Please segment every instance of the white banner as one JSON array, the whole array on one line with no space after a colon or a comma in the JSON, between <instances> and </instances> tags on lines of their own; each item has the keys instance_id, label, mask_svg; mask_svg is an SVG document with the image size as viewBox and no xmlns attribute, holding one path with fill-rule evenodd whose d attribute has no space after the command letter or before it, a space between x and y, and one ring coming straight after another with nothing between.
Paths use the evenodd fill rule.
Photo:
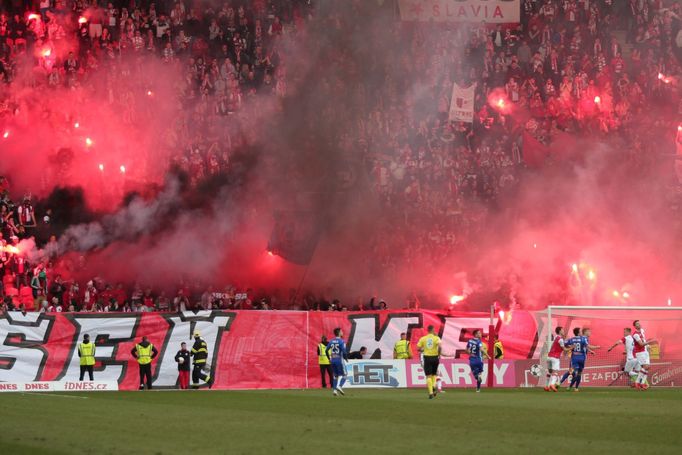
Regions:
<instances>
[{"instance_id":1,"label":"white banner","mask_svg":"<svg viewBox=\"0 0 682 455\"><path fill-rule=\"evenodd\" d=\"M405 360L394 360L369 359L365 360L349 360L346 366L347 380L347 385L351 387L364 388L403 388L407 387L406 375Z\"/></svg>"},{"instance_id":2,"label":"white banner","mask_svg":"<svg viewBox=\"0 0 682 455\"><path fill-rule=\"evenodd\" d=\"M457 83L453 83L453 87L449 115L449 121L459 121L473 123L474 109L474 101L476 84L475 83L467 87L460 87Z\"/></svg>"},{"instance_id":3,"label":"white banner","mask_svg":"<svg viewBox=\"0 0 682 455\"><path fill-rule=\"evenodd\" d=\"M520 0L399 0L399 4L401 19L405 21L466 22L480 23L484 21L488 23L520 23Z\"/></svg>"},{"instance_id":4,"label":"white banner","mask_svg":"<svg viewBox=\"0 0 682 455\"><path fill-rule=\"evenodd\" d=\"M118 391L118 383L115 381L50 381L36 381L34 382L0 382L0 392L43 392L96 391Z\"/></svg>"}]
</instances>

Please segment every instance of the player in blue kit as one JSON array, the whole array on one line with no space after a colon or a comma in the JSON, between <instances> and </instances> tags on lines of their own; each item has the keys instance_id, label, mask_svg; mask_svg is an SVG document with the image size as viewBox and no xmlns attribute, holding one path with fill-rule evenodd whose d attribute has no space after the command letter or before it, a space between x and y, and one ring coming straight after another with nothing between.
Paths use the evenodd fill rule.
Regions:
<instances>
[{"instance_id":1,"label":"player in blue kit","mask_svg":"<svg viewBox=\"0 0 682 455\"><path fill-rule=\"evenodd\" d=\"M345 394L342 388L346 381L346 376L345 361L347 360L348 356L345 343L343 339L343 333L341 328L335 328L334 333L335 337L327 344L326 353L330 360L333 373L333 380L332 387L334 397L339 393L344 396Z\"/></svg>"},{"instance_id":2,"label":"player in blue kit","mask_svg":"<svg viewBox=\"0 0 682 455\"><path fill-rule=\"evenodd\" d=\"M564 345L569 356L571 360L573 351L569 345L570 340L576 337L580 337L580 328L576 326L573 330L574 337L564 341ZM566 379L570 377L572 383L573 377L573 372L572 361L569 367L569 369L562 377L557 387L562 386Z\"/></svg>"},{"instance_id":3,"label":"player in blue kit","mask_svg":"<svg viewBox=\"0 0 682 455\"><path fill-rule=\"evenodd\" d=\"M483 359L488 359L489 357L485 349L481 339L482 333L480 329L474 330L474 337L467 342L466 351L469 355L469 362L472 373L477 382L476 392L480 392L481 382L482 384Z\"/></svg>"},{"instance_id":4,"label":"player in blue kit","mask_svg":"<svg viewBox=\"0 0 682 455\"><path fill-rule=\"evenodd\" d=\"M582 372L585 367L585 363L588 353L594 353L593 349L598 349L600 346L593 346L589 344L590 328L583 328L581 336L579 329L574 329L574 336L565 342L565 346L570 349L571 355L571 361L572 379L569 386L569 390L575 386L574 391L579 391L579 387L582 379Z\"/></svg>"}]
</instances>

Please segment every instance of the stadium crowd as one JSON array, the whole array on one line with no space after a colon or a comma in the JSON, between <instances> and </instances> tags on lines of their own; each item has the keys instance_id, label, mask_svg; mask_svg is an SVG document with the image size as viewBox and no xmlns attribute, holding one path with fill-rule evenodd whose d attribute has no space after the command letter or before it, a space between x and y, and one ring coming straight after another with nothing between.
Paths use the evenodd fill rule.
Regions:
<instances>
[{"instance_id":1,"label":"stadium crowd","mask_svg":"<svg viewBox=\"0 0 682 455\"><path fill-rule=\"evenodd\" d=\"M397 17L389 31L406 44L384 57L396 75L366 89L374 94L359 102L357 128L333 139L359 151L382 209L379 218L381 236L374 239L366 265L369 275L416 263L433 267L454 253L477 248L469 240L483 227L489 213L502 207L524 175L540 165L556 165L572 157L556 152L554 146L570 151L577 137L622 138L629 146L623 156L645 167L657 159L658 137L669 137L677 123L666 120L682 114L679 92L682 11L679 3L660 0L521 0L522 20L518 26L505 27L482 24L452 24L433 31L433 24L402 23ZM186 83L178 87L178 123L191 126L175 128L168 146L176 150L169 165L178 165L195 183L226 168L240 139L216 129L217 119L227 115L237 116L255 94L282 98L287 95L287 70L278 46L279 37L300 35L308 20L339 20L316 17L315 2L300 0L222 1L215 5L187 1L86 3L80 0L44 0L33 9L8 3L0 17L0 78L7 87L1 90L0 118L11 115L18 83L37 87L87 87L96 81L93 75L106 73L111 87L132 76L123 63L154 58L182 69ZM94 278L86 283L64 282L49 261L29 265L16 247L40 223L49 223L49 214L34 212L30 196L12 202L9 181L0 179L2 248L0 252L3 307L37 311L174 311L193 308L344 309L340 301L307 292L276 296L232 286L220 290L194 284L182 285L173 296L140 284L129 287ZM449 121L453 81L464 87L476 83L474 123ZM380 309L386 302L358 300L351 309ZM428 89L415 96L403 96L416 81ZM123 93L112 96L126 117L126 97ZM33 62L30 77L18 74L24 61ZM407 305L417 306L419 299L412 297ZM650 114L654 105L659 115Z\"/></svg>"}]
</instances>

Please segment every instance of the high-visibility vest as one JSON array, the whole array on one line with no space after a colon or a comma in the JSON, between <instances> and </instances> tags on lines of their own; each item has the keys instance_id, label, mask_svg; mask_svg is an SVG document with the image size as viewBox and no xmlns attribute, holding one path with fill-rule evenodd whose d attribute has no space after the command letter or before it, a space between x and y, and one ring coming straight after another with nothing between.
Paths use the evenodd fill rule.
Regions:
<instances>
[{"instance_id":1,"label":"high-visibility vest","mask_svg":"<svg viewBox=\"0 0 682 455\"><path fill-rule=\"evenodd\" d=\"M408 359L410 356L409 340L400 340L394 345L394 350L397 359Z\"/></svg>"},{"instance_id":2,"label":"high-visibility vest","mask_svg":"<svg viewBox=\"0 0 682 455\"><path fill-rule=\"evenodd\" d=\"M153 345L151 343L146 347L139 344L136 345L136 349L138 358L137 359L139 364L143 365L151 363L152 359L151 358Z\"/></svg>"},{"instance_id":3,"label":"high-visibility vest","mask_svg":"<svg viewBox=\"0 0 682 455\"><path fill-rule=\"evenodd\" d=\"M319 353L318 358L318 364L321 365L328 365L330 364L330 360L327 355L326 352L326 345L322 343L321 342L318 346Z\"/></svg>"},{"instance_id":4,"label":"high-visibility vest","mask_svg":"<svg viewBox=\"0 0 682 455\"><path fill-rule=\"evenodd\" d=\"M504 349L501 341L497 340L494 344L494 358L497 359L503 359L504 355Z\"/></svg>"},{"instance_id":5,"label":"high-visibility vest","mask_svg":"<svg viewBox=\"0 0 682 455\"><path fill-rule=\"evenodd\" d=\"M85 366L95 365L95 347L94 343L90 342L88 343L80 343L78 346L78 351L80 355L80 365Z\"/></svg>"}]
</instances>

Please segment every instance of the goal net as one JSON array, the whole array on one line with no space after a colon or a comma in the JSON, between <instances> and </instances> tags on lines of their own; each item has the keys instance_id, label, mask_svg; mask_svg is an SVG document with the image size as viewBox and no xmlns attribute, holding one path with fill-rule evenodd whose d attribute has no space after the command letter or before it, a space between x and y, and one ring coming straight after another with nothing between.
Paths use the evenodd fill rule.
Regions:
<instances>
[{"instance_id":1,"label":"goal net","mask_svg":"<svg viewBox=\"0 0 682 455\"><path fill-rule=\"evenodd\" d=\"M550 306L546 311L546 320L541 334L539 356L529 367L526 376L526 386L545 386L548 372L547 355L551 347L556 327L563 327L567 338L574 336L574 329L590 328L589 345L600 346L587 356L582 378L581 386L596 386L605 387L616 386L625 387L630 386L633 378L626 370L639 369L636 362L627 363L625 344L622 342L629 328L633 336L636 330L633 324L635 320L639 320L647 341L654 341L647 347L650 357L650 364L648 381L651 386L682 386L682 308L668 307L586 307ZM568 355L562 355L560 361L561 375L570 369L570 359Z\"/></svg>"}]
</instances>

